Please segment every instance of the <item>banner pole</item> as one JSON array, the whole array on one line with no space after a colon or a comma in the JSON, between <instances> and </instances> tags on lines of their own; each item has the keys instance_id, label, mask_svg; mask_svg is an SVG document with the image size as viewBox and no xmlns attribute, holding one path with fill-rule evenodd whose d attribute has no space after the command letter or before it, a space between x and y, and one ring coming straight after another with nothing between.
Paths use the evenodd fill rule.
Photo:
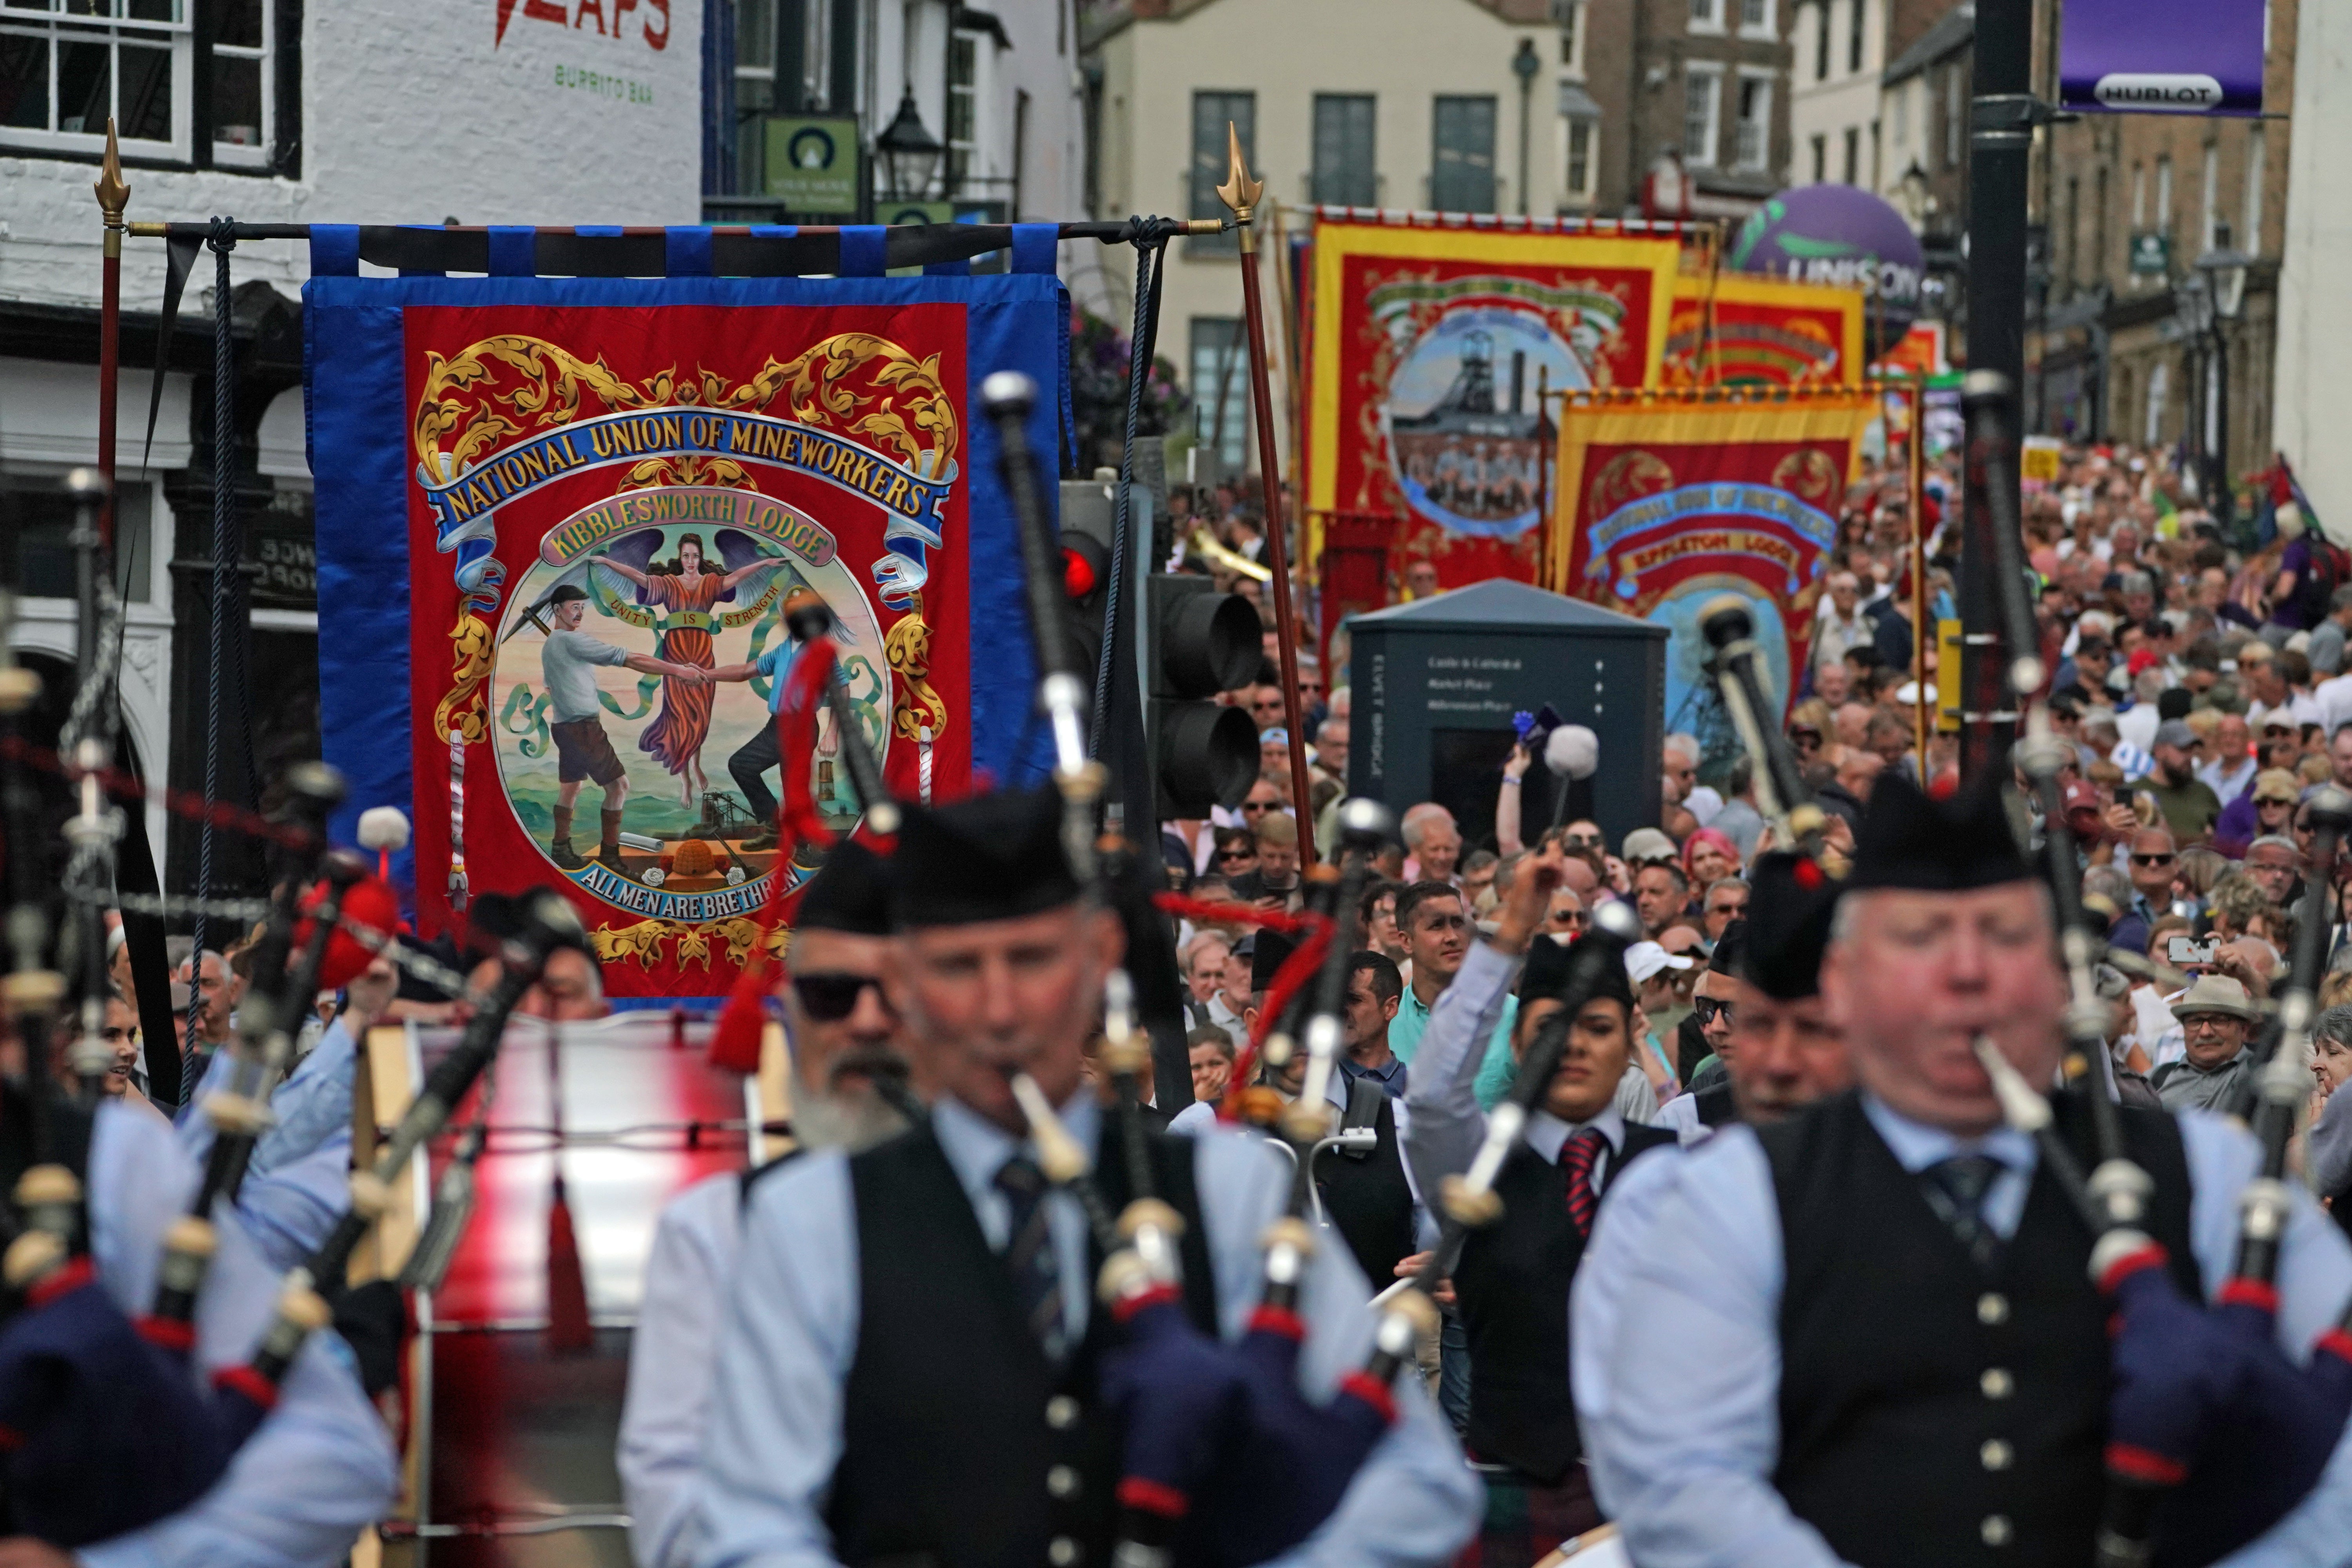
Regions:
<instances>
[{"instance_id":1,"label":"banner pole","mask_svg":"<svg viewBox=\"0 0 2352 1568\"><path fill-rule=\"evenodd\" d=\"M1911 378L1909 446L1907 456L1907 502L1913 530L1913 601L1915 694L1922 700L1914 705L1921 789L1928 785L1928 748L1933 721L1926 698L1927 678L1926 648L1929 646L1927 616L1927 538L1924 514L1924 458L1926 374L1916 371ZM1948 679L1948 672L1937 672Z\"/></svg>"},{"instance_id":2,"label":"banner pole","mask_svg":"<svg viewBox=\"0 0 2352 1568\"><path fill-rule=\"evenodd\" d=\"M1278 661L1286 713L1293 801L1297 821L1302 869L1314 865L1313 837L1314 823L1305 757L1304 716L1297 677L1297 629L1292 599L1274 415L1271 404L1262 290L1252 216L1264 191L1264 183L1251 178L1240 147L1237 128L1229 121L1229 176L1216 193L1234 214L1237 237L1250 372L1276 629Z\"/></svg>"},{"instance_id":3,"label":"banner pole","mask_svg":"<svg viewBox=\"0 0 2352 1568\"><path fill-rule=\"evenodd\" d=\"M1275 267L1276 307L1280 315L1286 363L1285 417L1292 438L1292 476L1299 480L1300 559L1301 570L1313 571L1319 561L1320 531L1305 508L1305 464L1306 440L1298 312L1290 267L1290 249L1281 205L1276 202L1269 208ZM1316 640L1318 658L1322 651L1319 635Z\"/></svg>"},{"instance_id":4,"label":"banner pole","mask_svg":"<svg viewBox=\"0 0 2352 1568\"><path fill-rule=\"evenodd\" d=\"M98 468L104 484L99 516L101 552L111 571L116 509L114 495L117 455L121 251L125 229L124 214L131 190L122 175L114 121L110 116L101 171L93 189L101 210L103 228L99 356Z\"/></svg>"}]
</instances>

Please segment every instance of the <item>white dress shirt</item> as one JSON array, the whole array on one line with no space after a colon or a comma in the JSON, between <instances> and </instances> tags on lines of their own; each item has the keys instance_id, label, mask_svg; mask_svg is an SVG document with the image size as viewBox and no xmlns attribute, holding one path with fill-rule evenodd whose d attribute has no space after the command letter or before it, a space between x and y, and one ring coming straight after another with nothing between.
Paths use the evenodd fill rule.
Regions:
<instances>
[{"instance_id":1,"label":"white dress shirt","mask_svg":"<svg viewBox=\"0 0 2352 1568\"><path fill-rule=\"evenodd\" d=\"M277 1404L213 1488L185 1510L139 1531L76 1552L79 1568L323 1568L341 1563L358 1533L390 1510L399 1481L396 1454L382 1422L361 1389L348 1347L331 1331L314 1335L289 1371ZM131 1108L108 1103L98 1111L89 1164L92 1253L106 1289L128 1313L144 1312L152 1306L165 1230L184 1213L201 1180L198 1167L176 1144L171 1128ZM222 1368L247 1363L275 1313L281 1283L235 1213L221 1208L215 1215L218 1244L197 1306L193 1375L202 1380ZM93 1484L133 1485L136 1477L93 1478Z\"/></svg>"},{"instance_id":2,"label":"white dress shirt","mask_svg":"<svg viewBox=\"0 0 2352 1568\"><path fill-rule=\"evenodd\" d=\"M1592 1333L1596 1351L1643 1374L1598 1384L1599 1406L1576 1384L1595 1493L1642 1568L1832 1568L1839 1561L1817 1531L1793 1515L1770 1480L1778 1461L1779 1317L1785 1276L1774 1181L1753 1130L1733 1126L1671 1163L1672 1189L1656 1193L1643 1235L1623 1238L1618 1290L1572 1298L1577 1342ZM2352 1247L2299 1186L2280 1255L2278 1341L2300 1363L2352 1298ZM2178 1117L2191 1182L2191 1244L2210 1290L2230 1277L2237 1242L2239 1193L2259 1166L2259 1150L2249 1135L2217 1118L2191 1112ZM1915 1173L1955 1153L1982 1150L2005 1167L1986 1193L1984 1217L2003 1237L2015 1234L2037 1159L2031 1138L2002 1129L1974 1143L1903 1119L1865 1096L1868 1119L1905 1169ZM2352 1440L2346 1441L2315 1494L2260 1540L2225 1560L2225 1568L2336 1568L2352 1536Z\"/></svg>"},{"instance_id":3,"label":"white dress shirt","mask_svg":"<svg viewBox=\"0 0 2352 1568\"><path fill-rule=\"evenodd\" d=\"M821 1568L835 1562L824 1515L830 1479L842 1452L842 1390L856 1357L860 1312L856 1226L847 1161L838 1151L808 1154L761 1183L745 1216L741 1257L723 1316L699 1508L708 1532L698 1561L704 1568ZM1354 1479L1337 1511L1305 1543L1274 1561L1281 1568L1434 1568L1448 1562L1475 1529L1482 1496L1453 1436L1413 1377L1396 1385L1398 1418ZM1287 1206L1291 1170L1252 1135L1214 1130L1194 1137L1194 1177L1224 1335L1238 1338L1261 1297L1260 1234ZM1301 1392L1321 1404L1369 1353L1375 1318L1363 1309L1370 1291L1346 1247L1317 1247L1300 1298L1309 1330L1297 1366ZM932 1129L991 1246L1001 1248L1010 1235L1010 1207L992 1179L1005 1159L1030 1147L949 1098L934 1108ZM1044 1200L1059 1264L1069 1333L1083 1335L1091 1304L1087 1224L1076 1196L1057 1189ZM1062 1110L1067 1128L1084 1148L1097 1147L1101 1114L1085 1090Z\"/></svg>"},{"instance_id":4,"label":"white dress shirt","mask_svg":"<svg viewBox=\"0 0 2352 1568\"><path fill-rule=\"evenodd\" d=\"M698 1182L675 1196L660 1214L652 1244L632 1344L616 1454L635 1559L641 1568L691 1568L704 1534L696 1498L710 1400L710 1384L726 1296L740 1249L743 1175L730 1172Z\"/></svg>"}]
</instances>

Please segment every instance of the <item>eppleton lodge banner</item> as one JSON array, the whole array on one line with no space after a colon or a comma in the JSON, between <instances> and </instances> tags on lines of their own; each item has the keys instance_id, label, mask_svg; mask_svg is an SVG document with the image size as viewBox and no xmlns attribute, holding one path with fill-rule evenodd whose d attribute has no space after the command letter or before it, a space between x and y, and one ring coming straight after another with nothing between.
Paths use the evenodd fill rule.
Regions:
<instances>
[{"instance_id":1,"label":"eppleton lodge banner","mask_svg":"<svg viewBox=\"0 0 2352 1568\"><path fill-rule=\"evenodd\" d=\"M1706 605L1727 591L1748 597L1771 681L1784 707L1807 655L1847 484L1856 468L1864 430L1878 414L1874 397L1860 389L1807 394L1711 393L1701 400L1646 395L1570 398L1561 415L1551 588L1668 627L1665 730L1697 734L1709 759L1738 745L1702 666L1710 654L1697 624Z\"/></svg>"},{"instance_id":2,"label":"eppleton lodge banner","mask_svg":"<svg viewBox=\"0 0 2352 1568\"><path fill-rule=\"evenodd\" d=\"M1336 512L1397 517L1390 560L1431 559L1446 588L1498 576L1534 581L1541 560L1543 466L1552 423L1536 399L1539 382L1557 389L1643 387L1657 382L1682 247L1676 237L1319 220L1314 233L1306 489L1309 519Z\"/></svg>"},{"instance_id":3,"label":"eppleton lodge banner","mask_svg":"<svg viewBox=\"0 0 2352 1568\"><path fill-rule=\"evenodd\" d=\"M313 279L307 292L310 458L318 487L322 725L328 758L353 782L349 811L389 801L411 811L417 925L434 935L480 894L558 882L579 904L616 997L722 994L758 939L757 917L774 880L804 881L815 856L779 857L772 829L780 776L770 708L793 654L785 607L812 593L833 611L851 707L895 794L945 799L1034 768L1029 647L1012 510L995 479L994 434L972 404L984 374L1018 368L1045 389L1030 438L1041 452L1059 449L1067 300L1052 276L893 279ZM857 808L827 715L810 767L820 806L845 829Z\"/></svg>"}]
</instances>

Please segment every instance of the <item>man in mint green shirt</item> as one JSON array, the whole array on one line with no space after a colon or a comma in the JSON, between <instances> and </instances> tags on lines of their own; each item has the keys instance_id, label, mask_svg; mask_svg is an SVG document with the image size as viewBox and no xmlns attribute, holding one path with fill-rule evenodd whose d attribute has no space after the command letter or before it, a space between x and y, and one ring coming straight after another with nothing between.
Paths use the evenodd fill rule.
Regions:
<instances>
[{"instance_id":1,"label":"man in mint green shirt","mask_svg":"<svg viewBox=\"0 0 2352 1568\"><path fill-rule=\"evenodd\" d=\"M1454 981L1469 949L1473 931L1461 893L1449 883L1425 880L1412 884L1397 896L1395 920L1406 945L1413 973L1389 1031L1389 1047L1397 1058L1411 1064L1436 1000ZM1475 1093L1482 1109L1491 1109L1507 1094L1516 1068L1509 1044L1517 1009L1517 997L1507 997L1475 1079Z\"/></svg>"}]
</instances>

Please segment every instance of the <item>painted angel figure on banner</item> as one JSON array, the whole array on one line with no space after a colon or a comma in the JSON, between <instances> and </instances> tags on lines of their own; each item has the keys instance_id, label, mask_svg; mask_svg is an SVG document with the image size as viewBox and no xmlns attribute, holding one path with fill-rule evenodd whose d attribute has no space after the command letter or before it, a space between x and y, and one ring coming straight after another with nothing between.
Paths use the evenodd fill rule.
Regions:
<instances>
[{"instance_id":1,"label":"painted angel figure on banner","mask_svg":"<svg viewBox=\"0 0 2352 1568\"><path fill-rule=\"evenodd\" d=\"M651 559L662 537L654 531L623 537L592 558L594 567L612 572L635 587L637 603L658 610L656 658L707 670L716 668L714 606L735 602L740 593L757 598L775 574L788 568L785 559L763 553L751 534L722 527L712 533L722 570L709 571L702 537L691 531L678 536L674 561L657 563ZM680 780L681 802L690 806L709 784L699 756L709 731L714 694L709 682L663 679L661 711L641 732L638 746Z\"/></svg>"}]
</instances>

